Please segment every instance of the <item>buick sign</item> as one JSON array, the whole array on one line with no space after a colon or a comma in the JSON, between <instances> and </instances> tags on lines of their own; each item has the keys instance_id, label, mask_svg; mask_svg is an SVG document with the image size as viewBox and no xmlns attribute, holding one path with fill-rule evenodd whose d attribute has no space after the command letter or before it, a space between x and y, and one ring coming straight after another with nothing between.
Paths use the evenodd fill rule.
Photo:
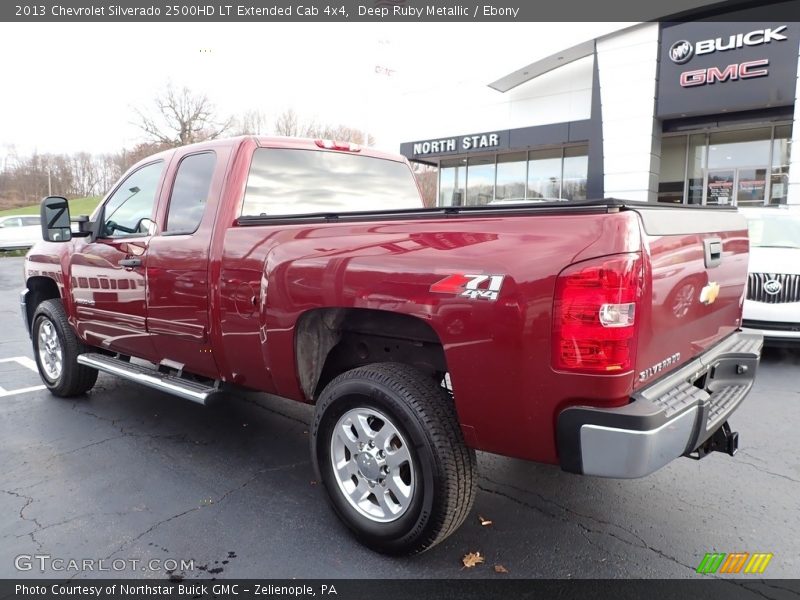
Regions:
<instances>
[{"instance_id":1,"label":"buick sign","mask_svg":"<svg viewBox=\"0 0 800 600\"><path fill-rule=\"evenodd\" d=\"M776 295L781 291L782 287L782 282L776 279L772 279L764 282L764 290L767 294L772 295Z\"/></svg>"},{"instance_id":2,"label":"buick sign","mask_svg":"<svg viewBox=\"0 0 800 600\"><path fill-rule=\"evenodd\" d=\"M680 40L672 44L668 52L669 57L675 64L683 64L688 62L692 57L718 52L765 44L778 41L786 41L788 38L786 34L787 26L783 25L775 28L757 29L749 32L702 40L693 44L686 40Z\"/></svg>"},{"instance_id":3,"label":"buick sign","mask_svg":"<svg viewBox=\"0 0 800 600\"><path fill-rule=\"evenodd\" d=\"M675 64L683 64L689 61L694 54L694 48L692 44L686 40L679 40L672 45L669 50L669 57Z\"/></svg>"}]
</instances>

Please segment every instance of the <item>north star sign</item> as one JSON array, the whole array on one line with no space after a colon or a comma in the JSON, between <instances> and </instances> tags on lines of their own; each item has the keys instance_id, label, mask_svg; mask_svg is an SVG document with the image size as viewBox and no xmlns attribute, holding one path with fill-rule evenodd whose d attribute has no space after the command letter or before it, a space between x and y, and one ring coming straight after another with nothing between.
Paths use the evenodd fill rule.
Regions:
<instances>
[{"instance_id":1,"label":"north star sign","mask_svg":"<svg viewBox=\"0 0 800 600\"><path fill-rule=\"evenodd\" d=\"M486 134L471 135L418 142L413 142L413 155L417 156L429 154L436 154L460 151L470 151L484 149L494 149L500 146L500 133L488 133Z\"/></svg>"}]
</instances>

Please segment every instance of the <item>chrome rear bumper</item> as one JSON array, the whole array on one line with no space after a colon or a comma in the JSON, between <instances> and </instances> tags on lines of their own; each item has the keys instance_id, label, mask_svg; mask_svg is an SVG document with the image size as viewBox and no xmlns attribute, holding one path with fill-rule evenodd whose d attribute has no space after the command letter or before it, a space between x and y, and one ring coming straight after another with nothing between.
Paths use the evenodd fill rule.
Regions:
<instances>
[{"instance_id":1,"label":"chrome rear bumper","mask_svg":"<svg viewBox=\"0 0 800 600\"><path fill-rule=\"evenodd\" d=\"M567 471L589 475L619 478L637 478L650 474L675 459L693 452L703 445L723 426L751 389L760 357L763 337L738 331L705 353L634 394L629 404L618 408L570 407L561 412L558 419L558 443L561 466Z\"/></svg>"}]
</instances>

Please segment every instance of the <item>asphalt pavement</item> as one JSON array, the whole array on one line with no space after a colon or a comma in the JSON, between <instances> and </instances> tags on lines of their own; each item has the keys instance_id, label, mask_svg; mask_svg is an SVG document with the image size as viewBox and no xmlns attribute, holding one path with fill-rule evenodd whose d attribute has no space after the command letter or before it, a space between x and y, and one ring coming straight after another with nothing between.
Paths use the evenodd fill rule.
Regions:
<instances>
[{"instance_id":1,"label":"asphalt pavement","mask_svg":"<svg viewBox=\"0 0 800 600\"><path fill-rule=\"evenodd\" d=\"M50 397L34 371L30 342L18 313L18 291L22 285L22 258L0 258L0 388L0 467L0 578L40 577L39 565L47 561L46 576L83 578L121 576L165 578L167 568L179 577L340 578L484 578L703 577L694 571L707 552L762 552L774 554L764 576L775 578L797 577L800 567L800 351L766 350L754 389L730 422L740 433L740 452L733 458L717 453L698 462L683 458L640 480L610 480L575 476L551 467L479 453L479 490L474 508L463 528L440 545L414 558L388 558L369 551L353 540L328 507L309 460L310 407L273 397L255 396L204 407L101 374L96 387L83 398L67 400ZM108 571L71 571L69 560L102 559ZM460 559L469 552L480 552L487 562L465 570ZM502 565L508 573L497 573L494 565Z\"/></svg>"}]
</instances>

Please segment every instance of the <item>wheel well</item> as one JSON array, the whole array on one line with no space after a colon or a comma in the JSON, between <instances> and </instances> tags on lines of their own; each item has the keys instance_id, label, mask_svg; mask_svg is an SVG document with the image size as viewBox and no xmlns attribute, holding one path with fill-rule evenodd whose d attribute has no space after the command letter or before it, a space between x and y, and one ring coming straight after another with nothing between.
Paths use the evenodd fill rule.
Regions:
<instances>
[{"instance_id":1,"label":"wheel well","mask_svg":"<svg viewBox=\"0 0 800 600\"><path fill-rule=\"evenodd\" d=\"M396 362L411 365L438 379L443 378L447 370L444 352L441 342L430 325L413 316L372 309L353 309L331 308L313 310L303 314L298 321L295 339L295 354L300 384L307 399L314 401L330 381L341 373L363 365L380 362Z\"/></svg>"},{"instance_id":2,"label":"wheel well","mask_svg":"<svg viewBox=\"0 0 800 600\"><path fill-rule=\"evenodd\" d=\"M29 291L25 299L26 307L26 317L30 329L32 325L33 316L37 306L43 301L51 299L59 299L60 295L58 287L55 281L48 277L36 276L28 279L26 284Z\"/></svg>"}]
</instances>

